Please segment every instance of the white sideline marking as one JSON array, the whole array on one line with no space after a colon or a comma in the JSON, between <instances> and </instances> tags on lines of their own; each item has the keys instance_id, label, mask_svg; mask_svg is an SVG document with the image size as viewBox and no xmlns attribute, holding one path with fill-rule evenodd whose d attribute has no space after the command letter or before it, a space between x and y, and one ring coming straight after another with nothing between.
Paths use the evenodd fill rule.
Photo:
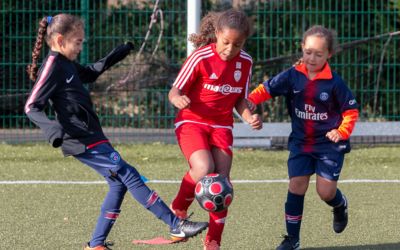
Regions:
<instances>
[{"instance_id":1,"label":"white sideline marking","mask_svg":"<svg viewBox=\"0 0 400 250\"><path fill-rule=\"evenodd\" d=\"M47 180L49 181L41 180L20 180L18 181L0 181L0 185L25 185L34 184L57 185L89 185L106 184L106 181L63 181ZM346 180L339 180L339 183L400 183L400 180L386 180L364 179L348 179ZM286 179L278 179L274 180L232 180L233 183L286 183L290 182ZM178 184L182 181L178 180L149 180L147 183L175 184ZM315 179L310 182L315 183Z\"/></svg>"}]
</instances>

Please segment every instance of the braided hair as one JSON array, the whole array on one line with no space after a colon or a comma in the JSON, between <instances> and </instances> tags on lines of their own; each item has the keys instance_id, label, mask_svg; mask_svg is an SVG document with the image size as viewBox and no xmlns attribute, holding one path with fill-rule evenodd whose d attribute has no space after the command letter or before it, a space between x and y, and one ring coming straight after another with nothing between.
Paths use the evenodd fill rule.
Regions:
<instances>
[{"instance_id":1,"label":"braided hair","mask_svg":"<svg viewBox=\"0 0 400 250\"><path fill-rule=\"evenodd\" d=\"M38 32L35 44L32 53L32 63L27 66L27 72L31 80L35 81L37 77L38 63L40 52L43 46L44 40L50 48L52 41L52 36L57 33L65 36L78 30L83 29L84 25L83 20L78 17L72 15L66 14L59 14L53 17L50 16L44 17L39 21L39 27Z\"/></svg>"}]
</instances>

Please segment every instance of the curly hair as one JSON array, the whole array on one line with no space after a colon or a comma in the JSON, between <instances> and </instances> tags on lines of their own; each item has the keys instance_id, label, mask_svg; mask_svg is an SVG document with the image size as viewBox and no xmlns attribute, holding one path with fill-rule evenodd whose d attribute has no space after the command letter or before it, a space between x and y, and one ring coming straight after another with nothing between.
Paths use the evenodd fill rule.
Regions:
<instances>
[{"instance_id":1,"label":"curly hair","mask_svg":"<svg viewBox=\"0 0 400 250\"><path fill-rule=\"evenodd\" d=\"M246 38L250 36L251 32L252 32L250 22L248 18L244 12L233 9L231 9L221 12L210 12L202 18L199 33L195 34L191 34L189 37L189 41L192 42L194 47L197 48L216 42L215 32L220 31L226 28L233 29L240 31Z\"/></svg>"}]
</instances>

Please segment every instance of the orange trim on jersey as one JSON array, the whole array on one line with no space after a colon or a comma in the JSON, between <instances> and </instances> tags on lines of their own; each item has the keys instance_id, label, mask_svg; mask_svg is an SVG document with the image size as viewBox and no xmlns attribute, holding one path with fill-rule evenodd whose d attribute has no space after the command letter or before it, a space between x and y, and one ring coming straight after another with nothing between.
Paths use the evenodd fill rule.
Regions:
<instances>
[{"instance_id":1,"label":"orange trim on jersey","mask_svg":"<svg viewBox=\"0 0 400 250\"><path fill-rule=\"evenodd\" d=\"M108 140L102 140L100 141L86 146L87 149L90 149L96 146L104 143L108 143L110 141Z\"/></svg>"},{"instance_id":2,"label":"orange trim on jersey","mask_svg":"<svg viewBox=\"0 0 400 250\"><path fill-rule=\"evenodd\" d=\"M338 129L339 132L342 138L342 140L347 140L350 136L355 126L355 122L357 121L359 114L358 110L356 109L349 109L351 110L346 110L346 111L342 113L343 120L341 124Z\"/></svg>"},{"instance_id":3,"label":"orange trim on jersey","mask_svg":"<svg viewBox=\"0 0 400 250\"><path fill-rule=\"evenodd\" d=\"M266 89L264 85L263 84L259 84L259 86L251 92L247 99L254 103L255 104L259 104L263 102L272 98L272 97Z\"/></svg>"},{"instance_id":4,"label":"orange trim on jersey","mask_svg":"<svg viewBox=\"0 0 400 250\"><path fill-rule=\"evenodd\" d=\"M327 79L329 79L328 80L333 78L331 69L328 63L326 63L324 67L322 69L312 80ZM308 72L305 64L303 63L300 64L295 66L295 69L300 72L307 76L308 79Z\"/></svg>"}]
</instances>

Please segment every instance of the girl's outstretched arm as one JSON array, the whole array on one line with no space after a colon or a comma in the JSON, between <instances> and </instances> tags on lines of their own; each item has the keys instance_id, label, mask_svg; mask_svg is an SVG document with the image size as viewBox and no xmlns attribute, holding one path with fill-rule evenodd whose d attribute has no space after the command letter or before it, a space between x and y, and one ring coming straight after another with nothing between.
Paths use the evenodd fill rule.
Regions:
<instances>
[{"instance_id":1,"label":"girl's outstretched arm","mask_svg":"<svg viewBox=\"0 0 400 250\"><path fill-rule=\"evenodd\" d=\"M78 63L74 63L79 73L79 77L83 83L88 83L93 82L105 71L111 67L125 58L129 54L132 49L133 51L134 45L130 42L120 45L115 48L106 56L93 64L87 66L83 66Z\"/></svg>"}]
</instances>

